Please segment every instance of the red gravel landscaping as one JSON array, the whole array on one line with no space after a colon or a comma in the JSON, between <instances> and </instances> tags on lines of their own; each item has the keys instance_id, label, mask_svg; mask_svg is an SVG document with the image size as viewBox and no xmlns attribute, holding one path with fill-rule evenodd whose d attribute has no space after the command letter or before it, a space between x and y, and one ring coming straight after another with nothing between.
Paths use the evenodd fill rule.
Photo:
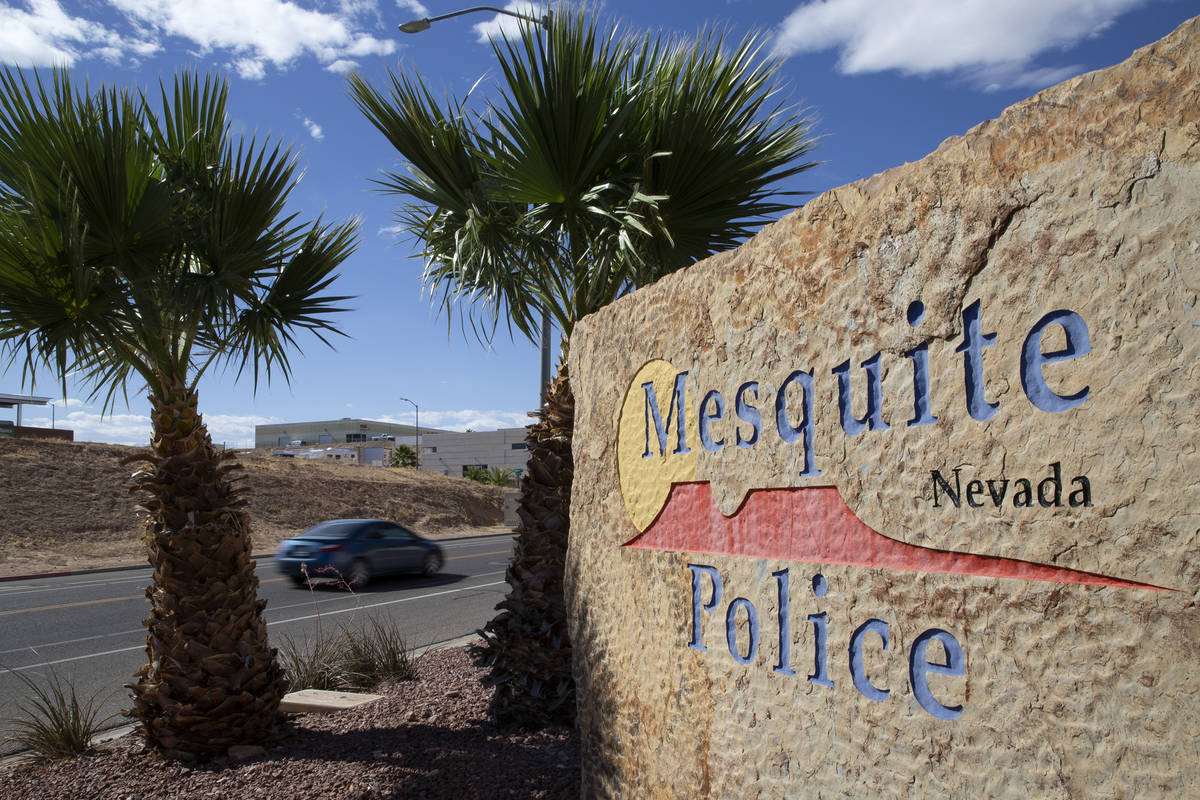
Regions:
<instances>
[{"instance_id":1,"label":"red gravel landscaping","mask_svg":"<svg viewBox=\"0 0 1200 800\"><path fill-rule=\"evenodd\" d=\"M470 800L474 798L578 798L580 783L579 742L574 730L562 728L531 732L497 728L486 714L490 691L480 683L487 671L473 666L464 647L429 652L417 661L419 679L386 685L374 691L386 697L354 710L328 715L298 715L290 721L291 736L261 755L240 762L226 757L195 767L167 761L143 750L140 739L132 735L101 745L93 754L48 766L25 764L0 772L0 798L83 800L149 800L153 798L194 798L307 800L313 798L352 800L439 798Z\"/></svg>"}]
</instances>

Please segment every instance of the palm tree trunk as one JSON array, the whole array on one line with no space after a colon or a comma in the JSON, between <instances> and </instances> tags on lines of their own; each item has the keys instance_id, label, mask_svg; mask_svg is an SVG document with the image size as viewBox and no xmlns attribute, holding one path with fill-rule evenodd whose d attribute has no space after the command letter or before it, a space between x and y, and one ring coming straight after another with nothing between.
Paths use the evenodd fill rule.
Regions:
<instances>
[{"instance_id":1,"label":"palm tree trunk","mask_svg":"<svg viewBox=\"0 0 1200 800\"><path fill-rule=\"evenodd\" d=\"M563 589L573 471L572 445L574 400L564 361L538 414L539 421L528 428L529 470L523 481L518 514L521 520L515 553L505 575L511 591L496 608L502 611L479 632L485 641L474 650L477 663L491 667L490 681L496 685L490 709L497 722L528 727L573 723L576 709L571 647L568 632Z\"/></svg>"},{"instance_id":2,"label":"palm tree trunk","mask_svg":"<svg viewBox=\"0 0 1200 800\"><path fill-rule=\"evenodd\" d=\"M131 714L142 722L147 742L173 757L204 759L223 754L233 745L262 743L275 732L279 703L287 686L268 640L250 546L249 521L229 473L239 468L229 453L216 453L197 408L197 393L176 380L160 394L150 394L154 433L147 465L134 474L134 489L146 495L140 508L146 515L145 539L154 571L152 585L146 589L153 608L146 621L148 663L137 672Z\"/></svg>"}]
</instances>

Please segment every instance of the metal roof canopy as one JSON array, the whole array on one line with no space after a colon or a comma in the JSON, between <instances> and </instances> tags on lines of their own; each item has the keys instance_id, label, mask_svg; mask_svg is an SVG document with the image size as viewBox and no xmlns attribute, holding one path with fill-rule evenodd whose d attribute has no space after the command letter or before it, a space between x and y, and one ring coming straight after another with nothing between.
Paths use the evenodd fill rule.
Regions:
<instances>
[{"instance_id":1,"label":"metal roof canopy","mask_svg":"<svg viewBox=\"0 0 1200 800\"><path fill-rule=\"evenodd\" d=\"M21 428L21 405L38 405L43 406L48 405L53 398L28 395L21 395L0 393L0 408L12 408L15 406L17 410L16 426Z\"/></svg>"}]
</instances>

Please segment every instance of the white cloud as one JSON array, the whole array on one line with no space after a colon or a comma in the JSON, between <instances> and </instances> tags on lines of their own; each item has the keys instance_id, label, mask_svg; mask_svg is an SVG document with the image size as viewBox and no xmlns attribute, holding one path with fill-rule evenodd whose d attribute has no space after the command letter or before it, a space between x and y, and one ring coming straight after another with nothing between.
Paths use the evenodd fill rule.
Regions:
<instances>
[{"instance_id":1,"label":"white cloud","mask_svg":"<svg viewBox=\"0 0 1200 800\"><path fill-rule=\"evenodd\" d=\"M505 36L509 38L516 38L519 34L520 28L523 23L512 16L496 14L491 20L473 25L473 29L476 33L478 42L485 43L494 38ZM509 2L504 8L509 11L540 19L545 13L543 8L540 4L526 0L518 0L514 2Z\"/></svg>"},{"instance_id":2,"label":"white cloud","mask_svg":"<svg viewBox=\"0 0 1200 800\"><path fill-rule=\"evenodd\" d=\"M73 430L75 440L139 446L148 446L151 436L151 424L148 413L119 413L101 414L98 407L74 398L55 400L53 414L48 408L38 407L35 412L31 406L23 413L22 422L28 426ZM279 418L250 415L222 414L203 414L203 418L208 428L210 436L216 445L226 444L230 447L253 446L255 425L279 423Z\"/></svg>"},{"instance_id":3,"label":"white cloud","mask_svg":"<svg viewBox=\"0 0 1200 800\"><path fill-rule=\"evenodd\" d=\"M408 10L418 18L425 18L431 16L429 9L416 0L396 0L396 4L397 8Z\"/></svg>"},{"instance_id":4,"label":"white cloud","mask_svg":"<svg viewBox=\"0 0 1200 800\"><path fill-rule=\"evenodd\" d=\"M157 43L137 36L123 38L99 23L84 18L68 15L56 0L28 0L22 8L7 6L0 7L0 62L26 67L73 65L79 58L91 53L110 61L118 61L126 53L142 56L151 55L159 49Z\"/></svg>"},{"instance_id":5,"label":"white cloud","mask_svg":"<svg viewBox=\"0 0 1200 800\"><path fill-rule=\"evenodd\" d=\"M255 426L281 423L283 418L253 415L219 414L204 414L203 419L208 428L211 440L218 446L224 444L230 447L252 447L255 439Z\"/></svg>"},{"instance_id":6,"label":"white cloud","mask_svg":"<svg viewBox=\"0 0 1200 800\"><path fill-rule=\"evenodd\" d=\"M917 0L882 4L874 0L818 0L800 5L779 25L774 42L775 54L783 56L833 49L840 51L838 70L850 75L895 70L912 75L953 74L985 89L1018 86L1041 87L1078 73L1080 66L1035 67L1032 60L1048 51L1067 49L1109 27L1119 15L1147 2L1143 0Z\"/></svg>"},{"instance_id":7,"label":"white cloud","mask_svg":"<svg viewBox=\"0 0 1200 800\"><path fill-rule=\"evenodd\" d=\"M325 65L324 70L340 74L345 74L359 68L359 63L355 61L347 59L338 59L329 64Z\"/></svg>"},{"instance_id":8,"label":"white cloud","mask_svg":"<svg viewBox=\"0 0 1200 800\"><path fill-rule=\"evenodd\" d=\"M187 39L199 47L201 53L225 50L239 57L234 63L244 77L253 76L268 63L278 69L301 57L311 56L327 64L335 63L344 56L386 55L395 51L395 42L376 38L365 32L356 20L368 12L377 12L375 3L362 0L343 2L338 12L332 13L306 8L287 0L207 0L204 4L190 0L110 0L111 4L124 13L133 22L157 33Z\"/></svg>"},{"instance_id":9,"label":"white cloud","mask_svg":"<svg viewBox=\"0 0 1200 800\"><path fill-rule=\"evenodd\" d=\"M534 422L525 411L508 411L465 409L446 411L421 411L421 422L423 426L458 431L470 429L474 431L495 430L505 428L524 427ZM412 416L400 415L392 421L403 424L408 424Z\"/></svg>"},{"instance_id":10,"label":"white cloud","mask_svg":"<svg viewBox=\"0 0 1200 800\"><path fill-rule=\"evenodd\" d=\"M111 413L103 416L97 407L75 398L54 400L54 410L43 407L25 409L22 421L25 426L73 430L75 441L87 441L140 446L148 446L151 436L151 426L148 414L132 413Z\"/></svg>"},{"instance_id":11,"label":"white cloud","mask_svg":"<svg viewBox=\"0 0 1200 800\"><path fill-rule=\"evenodd\" d=\"M308 130L311 136L318 141L323 140L324 134L321 126L312 120L311 118L305 117L303 120L303 124Z\"/></svg>"},{"instance_id":12,"label":"white cloud","mask_svg":"<svg viewBox=\"0 0 1200 800\"><path fill-rule=\"evenodd\" d=\"M256 81L260 81L264 79L266 72L265 64L261 59L247 58L243 58L235 61L231 65L240 77L246 80Z\"/></svg>"}]
</instances>

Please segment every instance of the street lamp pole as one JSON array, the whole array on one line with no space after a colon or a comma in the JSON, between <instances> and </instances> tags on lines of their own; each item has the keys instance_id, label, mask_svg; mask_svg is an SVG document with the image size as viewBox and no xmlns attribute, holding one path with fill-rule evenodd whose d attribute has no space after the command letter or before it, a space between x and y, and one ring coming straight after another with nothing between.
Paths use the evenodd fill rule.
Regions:
<instances>
[{"instance_id":1,"label":"street lamp pole","mask_svg":"<svg viewBox=\"0 0 1200 800\"><path fill-rule=\"evenodd\" d=\"M400 31L411 34L419 33L428 29L435 22L480 11L489 11L540 25L549 31L551 20L551 16L549 11L540 18L530 16L491 6L477 6L429 18L424 18L403 23L398 26ZM541 363L538 396L539 409L548 395L551 378L551 321L549 312L543 308L541 328L540 355Z\"/></svg>"},{"instance_id":2,"label":"street lamp pole","mask_svg":"<svg viewBox=\"0 0 1200 800\"><path fill-rule=\"evenodd\" d=\"M403 401L408 402L414 406L415 418L416 458L416 467L420 471L421 457L421 453L419 437L420 430L419 427L419 406L413 401L405 397L398 398Z\"/></svg>"},{"instance_id":3,"label":"street lamp pole","mask_svg":"<svg viewBox=\"0 0 1200 800\"><path fill-rule=\"evenodd\" d=\"M533 17L500 8L489 6L477 6L429 18L424 18L403 23L398 26L399 30L406 33L413 34L429 29L432 23L467 14L482 11L489 11L534 23L539 24L548 29L550 24L550 17L549 13L540 18Z\"/></svg>"}]
</instances>

